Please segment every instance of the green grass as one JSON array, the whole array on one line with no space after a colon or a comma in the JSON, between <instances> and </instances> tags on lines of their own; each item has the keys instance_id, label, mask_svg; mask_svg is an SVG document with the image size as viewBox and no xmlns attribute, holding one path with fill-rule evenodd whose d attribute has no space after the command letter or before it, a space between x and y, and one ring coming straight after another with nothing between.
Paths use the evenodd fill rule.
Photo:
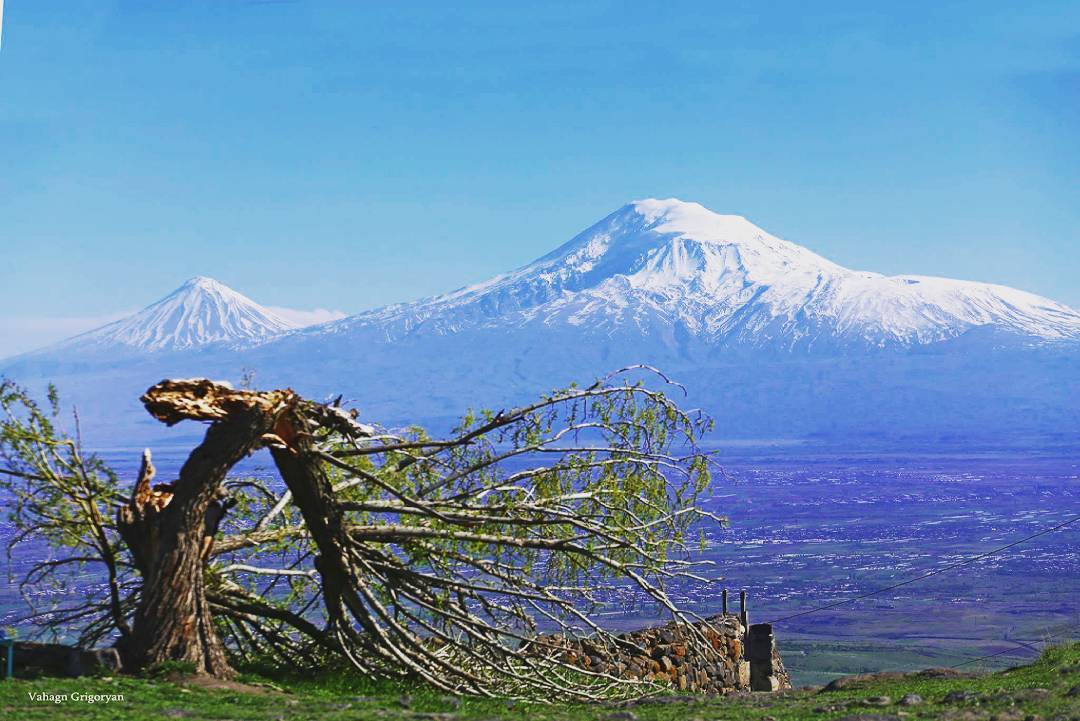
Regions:
<instances>
[{"instance_id":1,"label":"green grass","mask_svg":"<svg viewBox=\"0 0 1080 721\"><path fill-rule=\"evenodd\" d=\"M882 714L886 718L1019 721L1033 717L1044 721L1080 719L1080 643L1049 650L1034 664L972 678L931 678L914 675L870 681L836 691L799 691L709 700L640 703L628 708L609 705L509 705L503 701L451 698L426 690L343 675L327 675L316 678L265 677L249 673L240 680L259 685L262 693L234 690L206 689L183 680L113 677L66 679L47 677L0 682L0 719L63 721L67 719L142 719L183 718L197 720L248 719L262 721L338 721L364 719L444 721L494 719L527 719L579 721L612 721L635 718L641 721L690 721L712 719L756 719L760 720L835 719L858 714ZM27 693L123 695L124 701L90 704L70 699L60 704L32 701ZM895 703L906 694L918 694L924 702L904 707Z\"/></svg>"},{"instance_id":2,"label":"green grass","mask_svg":"<svg viewBox=\"0 0 1080 721\"><path fill-rule=\"evenodd\" d=\"M972 662L975 659L997 651L1001 646L956 642L945 645L929 640L844 640L793 639L780 642L781 654L789 668L795 685L824 684L841 676L886 669L893 671L909 672L934 667L948 667L961 662L971 662L962 669L969 671L996 671L1022 663L1027 663L1033 654L1026 654L1024 648L1018 648L1016 652Z\"/></svg>"}]
</instances>

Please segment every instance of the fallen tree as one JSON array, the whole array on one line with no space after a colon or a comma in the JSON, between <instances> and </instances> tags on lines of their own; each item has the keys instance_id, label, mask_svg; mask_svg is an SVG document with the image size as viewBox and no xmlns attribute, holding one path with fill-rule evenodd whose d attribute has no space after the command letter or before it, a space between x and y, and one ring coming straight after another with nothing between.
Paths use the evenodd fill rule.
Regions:
<instances>
[{"instance_id":1,"label":"fallen tree","mask_svg":"<svg viewBox=\"0 0 1080 721\"><path fill-rule=\"evenodd\" d=\"M670 383L655 370L639 367L618 372L588 387L564 389L521 408L469 415L449 437L434 439L418 429L395 433L357 422L357 412L303 398L290 390L249 391L206 380L162 381L141 398L148 411L162 423L205 422L210 427L172 482L155 486L149 450L129 497L121 496L117 480L97 459L84 460L77 441L58 436L50 420L20 390L7 383L0 399L8 417L0 429L6 486L24 500L12 515L27 533L58 524L65 538L97 538L81 557L116 567L108 599L98 598L65 614L96 629L83 642L113 633L128 669L141 669L178 661L215 676L231 676L230 657L276 655L283 663L312 664L338 656L365 674L418 679L447 692L553 699L642 692L643 687L606 673L586 671L567 661L557 638L589 636L592 644L624 644L597 624L591 612L614 597L645 598L679 621L700 621L670 598L667 585L679 578L708 582L689 553L691 525L723 520L698 508L696 499L709 483L709 460L696 446L709 420L679 408L667 395L627 376L631 372ZM259 448L268 448L285 488L253 480L227 480L233 465ZM68 509L62 518L33 503L43 486L51 488L53 506ZM95 478L95 493L75 492L82 476Z\"/></svg>"}]
</instances>

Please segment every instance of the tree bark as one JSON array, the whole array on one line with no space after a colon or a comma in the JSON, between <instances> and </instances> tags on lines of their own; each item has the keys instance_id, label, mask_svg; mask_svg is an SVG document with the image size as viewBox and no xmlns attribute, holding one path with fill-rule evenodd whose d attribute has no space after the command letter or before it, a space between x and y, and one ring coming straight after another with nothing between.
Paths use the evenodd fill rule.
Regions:
<instances>
[{"instance_id":1,"label":"tree bark","mask_svg":"<svg viewBox=\"0 0 1080 721\"><path fill-rule=\"evenodd\" d=\"M349 544L331 482L312 454L311 442L308 436L300 431L303 421L296 413L281 417L275 430L285 445L271 446L271 453L279 472L291 493L295 504L300 511L307 529L320 552L314 563L322 579L325 604L329 620L337 626L345 625L343 604L351 600L346 590L348 584L347 549Z\"/></svg>"},{"instance_id":2,"label":"tree bark","mask_svg":"<svg viewBox=\"0 0 1080 721\"><path fill-rule=\"evenodd\" d=\"M184 419L213 421L202 443L192 451L174 484L149 488L153 472L148 453L130 504L118 513L119 528L144 578L130 639L123 651L130 669L146 669L171 661L191 664L196 672L227 678L234 674L214 625L206 595L204 572L217 522L221 515L222 482L234 464L261 446L279 414L292 403L292 392L257 393L238 391L204 380L188 381L165 381L150 389L142 399L150 413L170 426Z\"/></svg>"}]
</instances>

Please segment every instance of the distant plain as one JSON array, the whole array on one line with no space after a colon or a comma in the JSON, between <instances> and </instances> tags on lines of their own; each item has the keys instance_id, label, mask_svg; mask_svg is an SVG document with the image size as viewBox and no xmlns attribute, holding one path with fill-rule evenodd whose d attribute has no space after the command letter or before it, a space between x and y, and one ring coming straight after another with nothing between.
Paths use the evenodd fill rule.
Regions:
<instances>
[{"instance_id":1,"label":"distant plain","mask_svg":"<svg viewBox=\"0 0 1080 721\"><path fill-rule=\"evenodd\" d=\"M725 578L719 585L684 584L672 589L677 600L702 615L720 611L720 587L730 588L731 609L738 609L738 590L748 590L751 622L765 622L873 591L1017 540L1063 521L1080 510L1080 459L1064 451L959 454L815 453L812 445L742 443L718 449L721 467L703 505L730 518L728 529L706 529L704 556L717 564L707 575ZM796 683L820 683L844 674L965 664L964 669L999 668L1032 658L1045 643L1080 638L1080 528L1077 524L951 571L872 597L776 623L776 634ZM615 597L599 612L605 625L621 629L657 622L658 610L634 597ZM12 582L0 594L0 625L9 626L26 611ZM114 449L104 455L125 480L134 476L139 449ZM185 450L174 446L155 453L161 479L169 479L182 462ZM257 454L236 472L273 478L268 459ZM28 544L12 558L11 573L47 552ZM100 580L89 572L70 589L54 589L47 594L58 600ZM13 531L5 519L0 529L0 542L5 544ZM1005 651L991 659L968 664L975 658Z\"/></svg>"}]
</instances>

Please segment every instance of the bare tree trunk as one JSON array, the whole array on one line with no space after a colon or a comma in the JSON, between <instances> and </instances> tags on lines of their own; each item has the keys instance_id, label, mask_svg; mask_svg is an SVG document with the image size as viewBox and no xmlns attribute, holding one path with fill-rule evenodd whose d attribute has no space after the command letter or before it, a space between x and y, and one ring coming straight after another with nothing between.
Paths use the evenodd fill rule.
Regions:
<instances>
[{"instance_id":1,"label":"bare tree trunk","mask_svg":"<svg viewBox=\"0 0 1080 721\"><path fill-rule=\"evenodd\" d=\"M212 422L203 443L192 452L174 485L150 487L153 471L148 455L131 501L119 514L119 527L144 578L129 644L128 663L135 669L181 660L217 677L232 675L211 611L242 652L274 653L287 662L317 643L367 674L423 680L442 691L593 700L629 682L598 669L587 677L553 645L536 637L537 621L550 621L566 636L590 633L591 642L608 649L621 643L589 617L600 592L624 590L620 578L664 607L682 624L691 617L669 597L665 585L677 577L706 582L683 540L695 520L723 521L693 504L708 482L708 458L695 444L709 421L683 412L661 393L636 384L609 385L604 378L590 387L559 392L530 405L497 413L448 440L391 435L356 422L356 412L301 399L291 391L239 391L205 380L161 382L141 399L151 414L169 426L186 419ZM264 489L273 506L251 529L222 540L221 549L253 548L269 540L305 537L295 545L296 563L280 569L237 564L215 569L224 579L208 593L205 576L217 523L225 511L219 496L227 472L243 455L267 445L290 492L280 496ZM299 575L318 581L330 624L319 630L304 615L318 599L312 592L299 612L269 606L226 579L229 572ZM554 461L511 473L500 470L505 460L555 452ZM291 501L304 521L286 516L268 525ZM315 572L293 568L309 558L315 545ZM369 483L362 493L341 495L346 488ZM329 469L346 474L338 484ZM693 643L708 643L697 631ZM313 590L305 579L299 593Z\"/></svg>"},{"instance_id":2,"label":"bare tree trunk","mask_svg":"<svg viewBox=\"0 0 1080 721\"><path fill-rule=\"evenodd\" d=\"M131 636L124 651L128 667L140 670L171 661L191 663L195 671L221 677L234 675L214 626L206 594L204 572L216 526L221 517L222 482L233 465L262 445L264 435L271 432L278 410L285 406L286 396L235 391L206 381L168 381L151 388L142 400L151 413L170 426L182 419L213 420L201 445L193 450L173 484L150 487L153 468L147 455L131 503L118 513L119 528L144 578Z\"/></svg>"},{"instance_id":3,"label":"bare tree trunk","mask_svg":"<svg viewBox=\"0 0 1080 721\"><path fill-rule=\"evenodd\" d=\"M298 427L304 422L294 413L278 422L277 432L286 446L276 445L270 448L277 467L303 517L305 525L320 551L315 563L323 582L324 601L329 619L342 631L345 623L343 603L350 600L345 592L348 584L347 550L349 543L330 479L312 454L311 441Z\"/></svg>"}]
</instances>

